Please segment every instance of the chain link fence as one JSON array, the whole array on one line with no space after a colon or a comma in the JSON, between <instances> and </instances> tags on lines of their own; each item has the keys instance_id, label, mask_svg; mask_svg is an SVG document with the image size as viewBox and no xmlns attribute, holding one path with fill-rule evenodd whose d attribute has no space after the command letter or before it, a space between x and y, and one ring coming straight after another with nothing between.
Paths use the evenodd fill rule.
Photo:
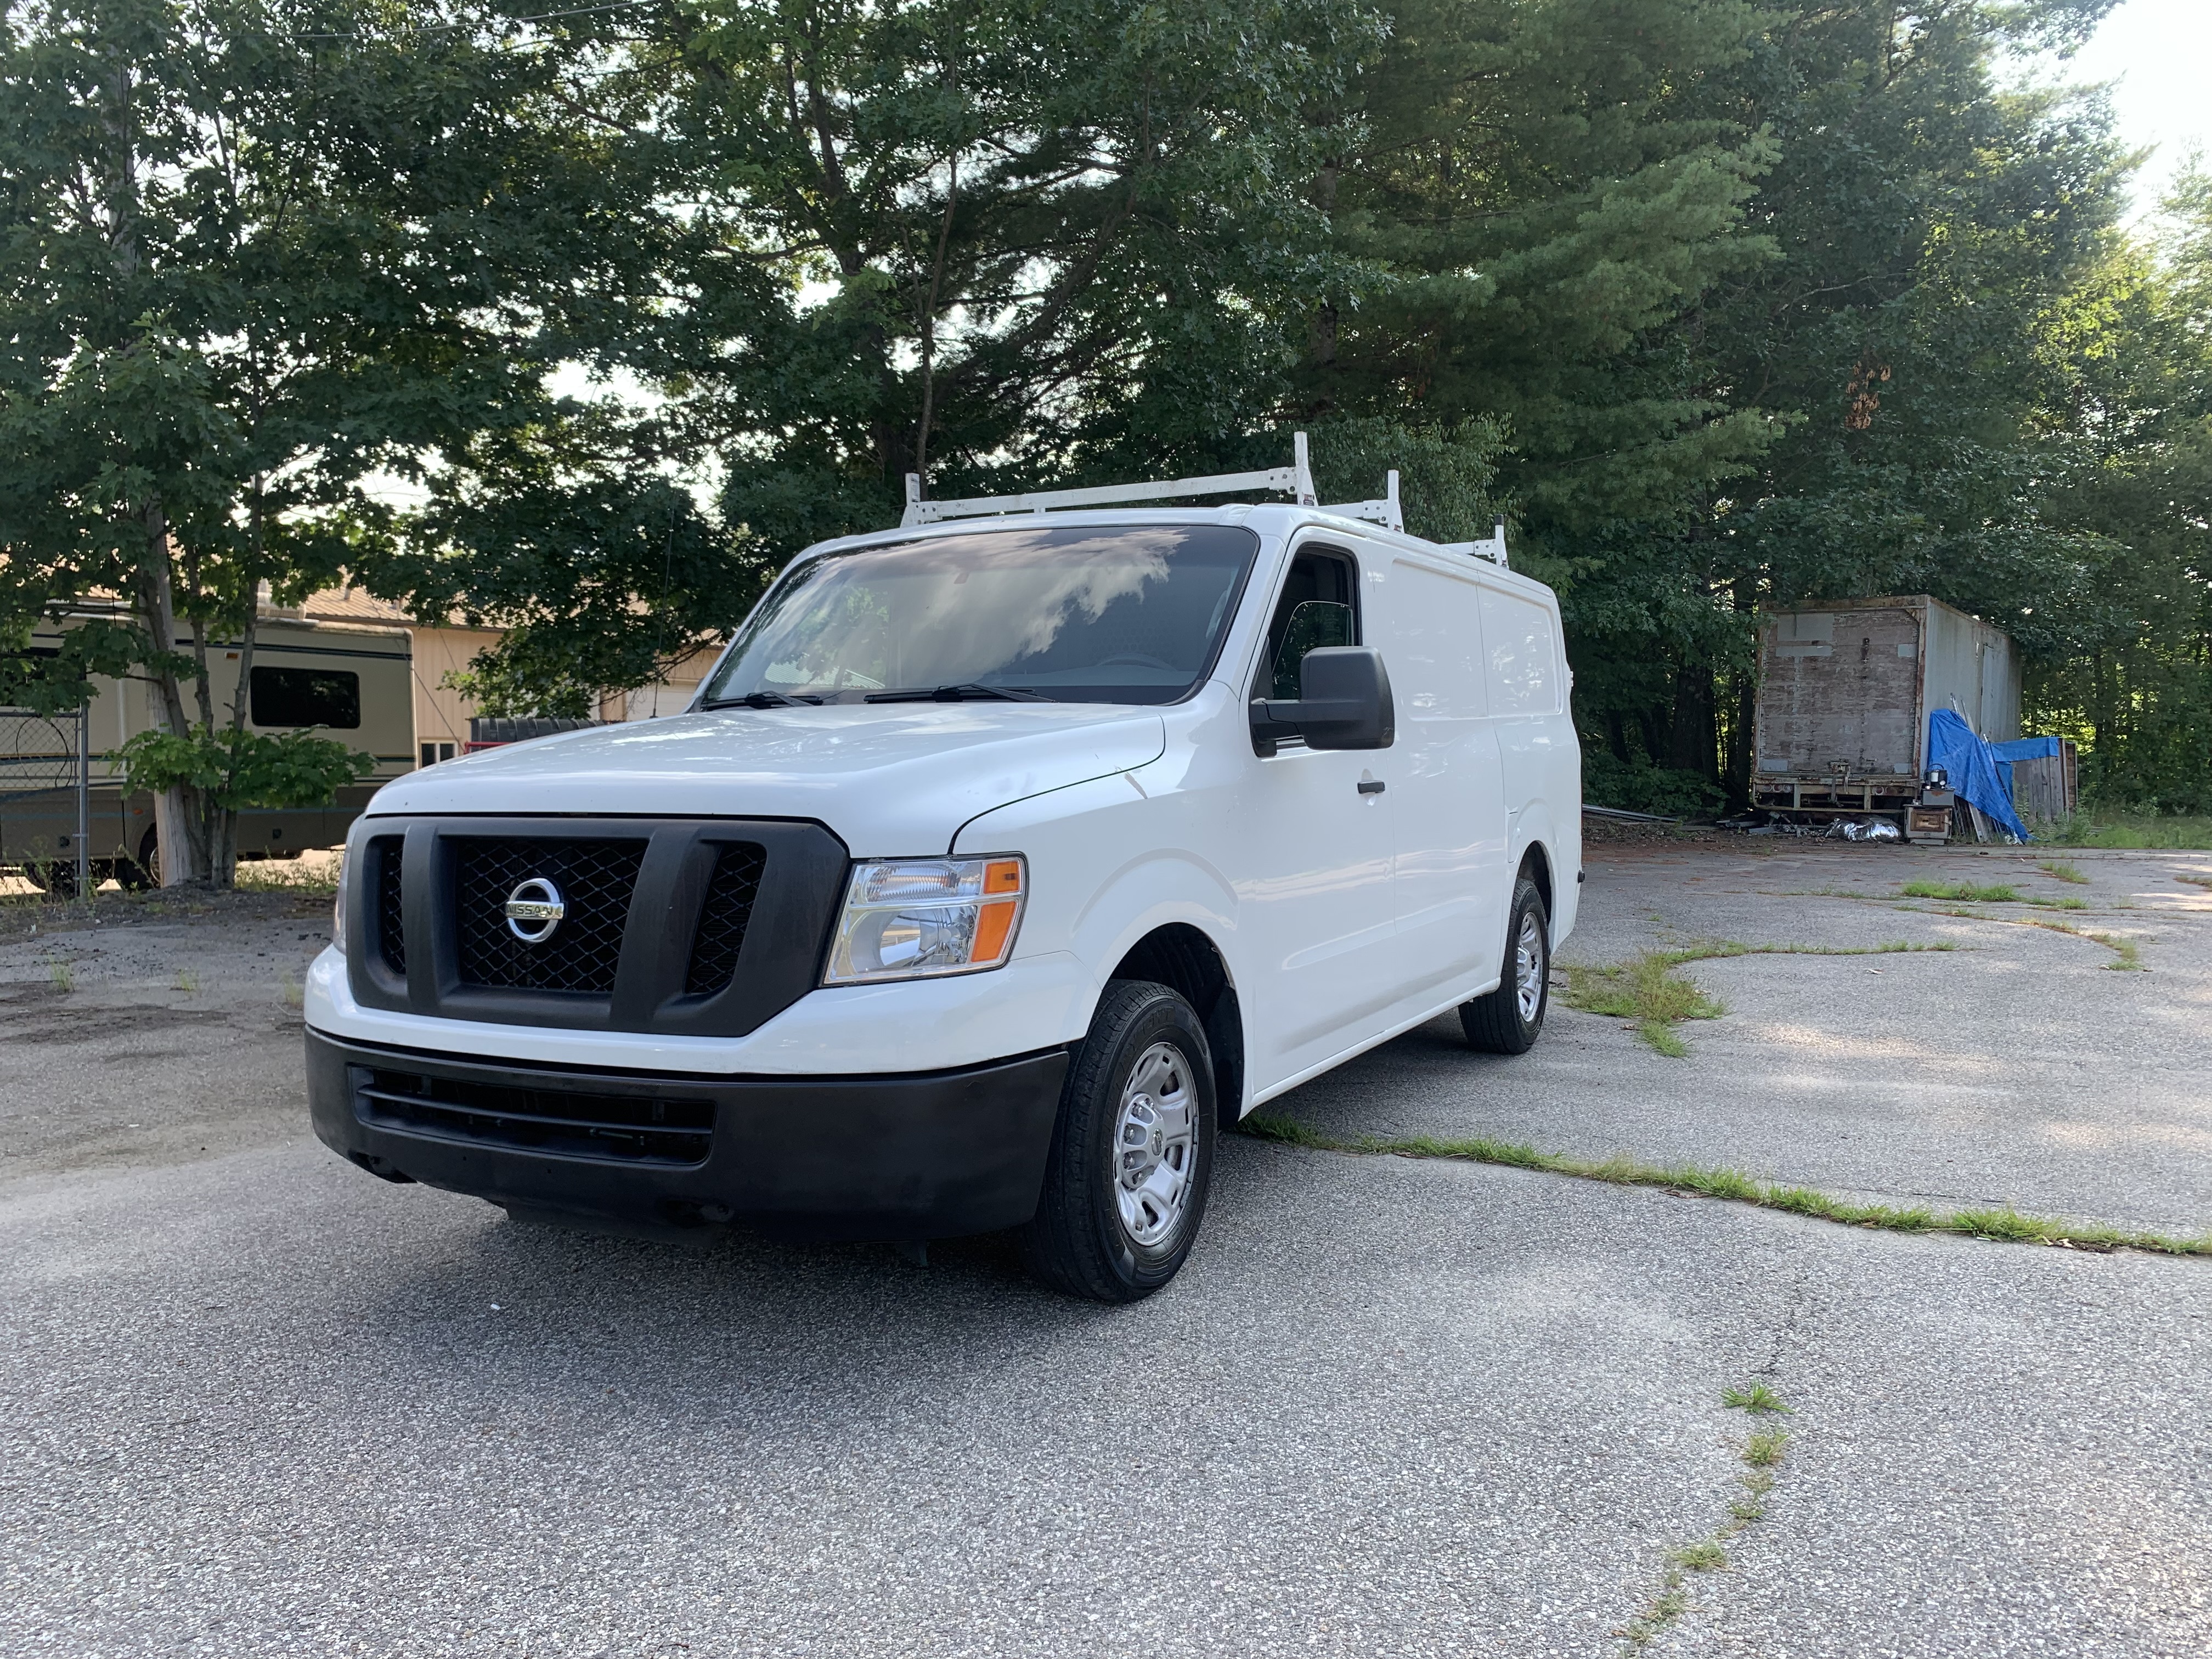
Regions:
<instances>
[{"instance_id":1,"label":"chain link fence","mask_svg":"<svg viewBox=\"0 0 2212 1659\"><path fill-rule=\"evenodd\" d=\"M80 713L49 716L24 709L0 708L0 861L37 866L37 885L76 890L90 873L86 867L89 767L85 717ZM27 837L17 831L18 825L37 825L37 830ZM60 834L46 833L48 825L65 826Z\"/></svg>"}]
</instances>

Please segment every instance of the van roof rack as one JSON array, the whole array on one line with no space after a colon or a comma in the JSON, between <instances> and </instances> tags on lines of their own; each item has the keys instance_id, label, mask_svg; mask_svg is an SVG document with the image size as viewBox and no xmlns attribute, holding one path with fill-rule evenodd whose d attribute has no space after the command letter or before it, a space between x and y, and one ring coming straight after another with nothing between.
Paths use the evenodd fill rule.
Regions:
<instances>
[{"instance_id":1,"label":"van roof rack","mask_svg":"<svg viewBox=\"0 0 2212 1659\"><path fill-rule=\"evenodd\" d=\"M1322 507L1310 474L1307 433L1295 432L1291 466L1240 473L1135 483L1036 492L1018 495L925 501L919 474L906 474L906 503L901 527L911 527L952 519L1030 514L1180 497L1265 489L1291 493L1297 503L1344 516L1371 520L1401 532L1398 471L1389 471L1383 499Z\"/></svg>"}]
</instances>

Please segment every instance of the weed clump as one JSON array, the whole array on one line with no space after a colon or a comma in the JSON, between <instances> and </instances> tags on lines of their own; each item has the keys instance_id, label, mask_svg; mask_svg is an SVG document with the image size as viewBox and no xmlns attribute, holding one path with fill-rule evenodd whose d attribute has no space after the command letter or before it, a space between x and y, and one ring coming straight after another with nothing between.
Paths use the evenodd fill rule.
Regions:
<instances>
[{"instance_id":1,"label":"weed clump","mask_svg":"<svg viewBox=\"0 0 2212 1659\"><path fill-rule=\"evenodd\" d=\"M1789 1414L1792 1409L1764 1382L1754 1382L1747 1389L1729 1389L1723 1391L1723 1403L1729 1407L1744 1409L1756 1415Z\"/></svg>"},{"instance_id":2,"label":"weed clump","mask_svg":"<svg viewBox=\"0 0 2212 1659\"><path fill-rule=\"evenodd\" d=\"M1790 1437L1787 1431L1777 1429L1755 1431L1747 1442L1744 1461L1755 1469L1768 1469L1781 1461Z\"/></svg>"},{"instance_id":3,"label":"weed clump","mask_svg":"<svg viewBox=\"0 0 2212 1659\"><path fill-rule=\"evenodd\" d=\"M2022 902L2021 896L2012 886L2002 884L1982 885L1965 882L1942 883L1923 880L1911 880L1904 884L1900 890L1903 896L1947 901L1996 903L2017 903Z\"/></svg>"},{"instance_id":4,"label":"weed clump","mask_svg":"<svg viewBox=\"0 0 2212 1659\"><path fill-rule=\"evenodd\" d=\"M1569 985L1563 999L1571 1007L1634 1022L1638 1036L1658 1053L1671 1058L1685 1058L1689 1050L1672 1028L1681 1020L1719 1018L1725 1007L1674 970L1682 958L1674 952L1648 951L1627 963L1600 967L1569 966Z\"/></svg>"},{"instance_id":5,"label":"weed clump","mask_svg":"<svg viewBox=\"0 0 2212 1659\"><path fill-rule=\"evenodd\" d=\"M2090 879L2073 862L2062 860L2043 860L2037 866L2055 879L2075 884L2087 884Z\"/></svg>"}]
</instances>

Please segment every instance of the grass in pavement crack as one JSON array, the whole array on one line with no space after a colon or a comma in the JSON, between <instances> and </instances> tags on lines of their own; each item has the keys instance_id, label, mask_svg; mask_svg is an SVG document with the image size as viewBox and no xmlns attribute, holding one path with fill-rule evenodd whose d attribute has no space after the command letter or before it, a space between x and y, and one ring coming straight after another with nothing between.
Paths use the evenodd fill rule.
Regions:
<instances>
[{"instance_id":1,"label":"grass in pavement crack","mask_svg":"<svg viewBox=\"0 0 2212 1659\"><path fill-rule=\"evenodd\" d=\"M1791 1409L1764 1382L1755 1382L1745 1389L1729 1389L1723 1391L1723 1403L1729 1407L1744 1409L1755 1415L1789 1414Z\"/></svg>"},{"instance_id":2,"label":"grass in pavement crack","mask_svg":"<svg viewBox=\"0 0 2212 1659\"><path fill-rule=\"evenodd\" d=\"M1834 947L1788 943L1756 945L1729 940L1711 940L1677 949L1648 951L1626 963L1597 966L1566 965L1567 985L1561 1000L1577 1010L1633 1021L1638 1036L1658 1053L1671 1058L1686 1058L1689 1050L1674 1027L1683 1020L1718 1018L1726 1007L1674 970L1687 963L1753 955L1855 956L1955 950L1952 943L1918 944L1898 940L1867 947Z\"/></svg>"},{"instance_id":3,"label":"grass in pavement crack","mask_svg":"<svg viewBox=\"0 0 2212 1659\"><path fill-rule=\"evenodd\" d=\"M1921 914L1934 914L2002 924L2035 927L2087 939L2113 952L2115 960L2104 965L2107 969L2119 971L2146 971L2136 942L2117 935L2076 927L2063 921L2038 918L1999 916L1983 912L1943 908L1925 911L1916 906L1900 906Z\"/></svg>"},{"instance_id":4,"label":"grass in pavement crack","mask_svg":"<svg viewBox=\"0 0 2212 1659\"><path fill-rule=\"evenodd\" d=\"M1342 1139L1295 1120L1256 1113L1240 1125L1243 1133L1280 1144L1355 1155L1379 1155L1480 1163L1741 1203L1843 1224L1907 1233L1942 1233L1982 1239L2101 1251L2126 1249L2161 1255L2212 1257L2212 1233L2192 1238L2021 1213L2010 1207L1948 1211L1852 1203L1809 1188L1765 1182L1735 1170L1693 1165L1654 1166L1620 1155L1598 1161L1484 1138L1453 1139L1424 1136Z\"/></svg>"},{"instance_id":5,"label":"grass in pavement crack","mask_svg":"<svg viewBox=\"0 0 2212 1659\"><path fill-rule=\"evenodd\" d=\"M2009 885L1978 885L1963 882L1948 884L1915 879L1901 884L1899 896L1943 901L2028 905L2039 908L2078 910L2088 908L2087 902L2079 898L2023 896ZM2041 866L2053 875L2062 867L2071 870L2070 866ZM2077 871L2071 876L2058 878L2086 882Z\"/></svg>"},{"instance_id":6,"label":"grass in pavement crack","mask_svg":"<svg viewBox=\"0 0 2212 1659\"><path fill-rule=\"evenodd\" d=\"M2077 866L2069 861L2059 860L2043 860L2037 866L2055 879L2075 884L2089 884L2090 878L2081 872Z\"/></svg>"},{"instance_id":7,"label":"grass in pavement crack","mask_svg":"<svg viewBox=\"0 0 2212 1659\"><path fill-rule=\"evenodd\" d=\"M1617 1633L1631 1654L1640 1652L1651 1640L1680 1620L1689 1606L1689 1575L1724 1570L1729 1564L1727 1542L1763 1518L1774 1484L1773 1469L1781 1461L1791 1437L1785 1431L1764 1428L1750 1434L1739 1454L1747 1471L1738 1478L1743 1493L1730 1503L1727 1517L1706 1537L1671 1547L1666 1553L1660 1586L1646 1606ZM1745 1389L1725 1389L1723 1397L1725 1405L1765 1413L1788 1413L1790 1409L1762 1382Z\"/></svg>"}]
</instances>

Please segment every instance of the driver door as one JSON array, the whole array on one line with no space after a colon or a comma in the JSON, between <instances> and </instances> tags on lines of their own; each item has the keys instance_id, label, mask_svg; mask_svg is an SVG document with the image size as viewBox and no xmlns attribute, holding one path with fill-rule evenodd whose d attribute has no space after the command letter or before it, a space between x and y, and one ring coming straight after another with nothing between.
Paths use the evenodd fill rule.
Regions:
<instances>
[{"instance_id":1,"label":"driver door","mask_svg":"<svg viewBox=\"0 0 2212 1659\"><path fill-rule=\"evenodd\" d=\"M1261 981L1243 991L1249 1066L1255 1090L1265 1090L1314 1068L1366 1036L1376 1018L1401 997L1395 954L1393 804L1387 791L1394 751L1313 751L1292 737L1270 757L1251 755L1240 792L1239 924ZM1286 567L1247 696L1295 698L1298 692L1298 664L1310 649L1362 643L1364 616L1380 603L1386 566L1378 559L1367 568L1350 547L1313 540L1296 547Z\"/></svg>"}]
</instances>

